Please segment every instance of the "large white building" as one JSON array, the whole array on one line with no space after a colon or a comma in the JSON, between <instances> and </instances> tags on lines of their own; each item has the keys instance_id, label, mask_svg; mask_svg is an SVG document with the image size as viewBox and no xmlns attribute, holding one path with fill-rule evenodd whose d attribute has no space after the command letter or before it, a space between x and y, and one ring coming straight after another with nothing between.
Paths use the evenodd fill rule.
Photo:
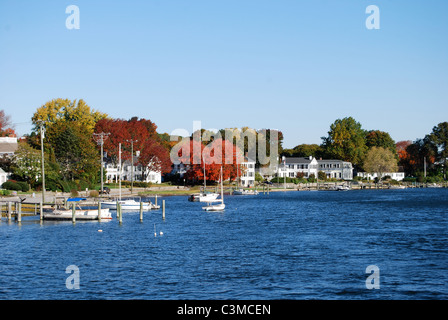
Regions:
<instances>
[{"instance_id":1,"label":"large white building","mask_svg":"<svg viewBox=\"0 0 448 320\"><path fill-rule=\"evenodd\" d=\"M6 172L1 168L0 169L0 188L2 184L9 180L11 174Z\"/></svg>"},{"instance_id":2,"label":"large white building","mask_svg":"<svg viewBox=\"0 0 448 320\"><path fill-rule=\"evenodd\" d=\"M392 172L390 173L383 173L382 176L383 178L390 175L391 179L398 181L402 181L405 177L405 173L403 172ZM357 175L359 177L367 179L373 180L378 177L378 174L376 173L370 173L362 172L358 172Z\"/></svg>"},{"instance_id":3,"label":"large white building","mask_svg":"<svg viewBox=\"0 0 448 320\"><path fill-rule=\"evenodd\" d=\"M17 149L18 149L18 138L16 137L0 137L0 157L12 157ZM6 172L2 169L0 167L0 187L4 182L8 181L11 175L11 173Z\"/></svg>"},{"instance_id":4,"label":"large white building","mask_svg":"<svg viewBox=\"0 0 448 320\"><path fill-rule=\"evenodd\" d=\"M150 182L154 184L160 184L162 179L161 175L161 171L153 171L148 167L144 167L138 163L138 152L134 159L134 168L132 168L132 162L129 160L127 160L122 163L121 181L137 181ZM109 183L117 183L119 179L120 172L119 171L118 165L109 162L105 165L106 173L106 181ZM133 179L131 178L133 173Z\"/></svg>"},{"instance_id":5,"label":"large white building","mask_svg":"<svg viewBox=\"0 0 448 320\"><path fill-rule=\"evenodd\" d=\"M15 152L18 148L18 138L16 137L0 137L0 156L13 156Z\"/></svg>"},{"instance_id":6,"label":"large white building","mask_svg":"<svg viewBox=\"0 0 448 320\"><path fill-rule=\"evenodd\" d=\"M296 178L298 173L302 173L304 178L307 178L311 176L318 177L318 172L321 171L325 173L328 178L334 178L344 180L353 180L353 167L351 163L340 160L318 160L313 157L286 157L282 163L278 168L278 177L285 177Z\"/></svg>"},{"instance_id":7,"label":"large white building","mask_svg":"<svg viewBox=\"0 0 448 320\"><path fill-rule=\"evenodd\" d=\"M243 172L241 177L240 178L241 185L244 187L251 187L255 185L255 166L256 162L246 157L245 157L243 162L241 163L242 169L241 171Z\"/></svg>"}]
</instances>

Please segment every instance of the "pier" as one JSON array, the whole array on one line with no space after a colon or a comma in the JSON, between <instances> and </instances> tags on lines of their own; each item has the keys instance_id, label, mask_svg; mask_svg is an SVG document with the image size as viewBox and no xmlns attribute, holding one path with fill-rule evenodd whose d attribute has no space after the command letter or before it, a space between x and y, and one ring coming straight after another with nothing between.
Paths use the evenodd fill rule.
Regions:
<instances>
[{"instance_id":1,"label":"pier","mask_svg":"<svg viewBox=\"0 0 448 320\"><path fill-rule=\"evenodd\" d=\"M70 219L63 217L59 220L72 220L74 224L76 221L75 215L79 211L87 210L92 212L97 210L98 214L94 220L101 222L102 218L101 212L104 208L101 202L117 200L115 198L109 197L97 197L75 198L63 195L61 196L56 195L46 198L47 201L43 203L41 197L33 195L33 197L26 198L22 196L4 197L0 198L0 222L5 218L9 223L13 220L21 223L23 217L33 217L40 216L41 221L46 220L45 213L51 213L54 209L67 210L72 212ZM139 208L140 216L140 221L143 221L143 211L159 210L161 206L157 204L158 196L154 196L155 204L150 201L150 207L144 210L143 205L144 202L140 199L140 204ZM121 214L122 210L121 205L117 207L117 220L122 223ZM163 219L165 216L165 200L163 200ZM92 220L90 217L83 217L85 219Z\"/></svg>"}]
</instances>

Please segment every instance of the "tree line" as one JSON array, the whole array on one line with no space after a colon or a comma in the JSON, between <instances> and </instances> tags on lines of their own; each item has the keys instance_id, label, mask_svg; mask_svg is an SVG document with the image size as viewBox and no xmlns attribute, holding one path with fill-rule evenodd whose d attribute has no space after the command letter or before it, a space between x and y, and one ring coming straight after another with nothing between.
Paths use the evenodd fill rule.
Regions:
<instances>
[{"instance_id":1,"label":"tree line","mask_svg":"<svg viewBox=\"0 0 448 320\"><path fill-rule=\"evenodd\" d=\"M25 182L35 190L40 190L42 184L41 163L41 133L43 140L46 184L47 189L65 191L91 189L96 189L101 178L100 173L101 159L99 141L95 138L95 134L107 134L103 140L104 160L117 165L119 153L118 144L122 144L121 153L122 163L131 159L131 147L134 151L139 151L139 157L135 157L135 164L161 172L168 178L172 168L170 153L179 141L172 141L172 137L166 133L158 133L156 124L150 120L134 117L128 120L112 118L108 115L91 108L84 100L55 99L46 103L37 109L32 118L33 128L31 133L26 135L20 140L18 149L12 158L4 157L0 160L0 165L5 171L13 174L13 180ZM425 168L427 176L445 179L448 153L448 122L441 122L424 137L415 141L394 141L388 132L377 130L365 130L353 117L346 117L331 124L327 136L321 138L322 144L301 144L291 149L283 149L283 132L276 130L275 138L279 156L306 157L312 156L325 159L336 159L352 162L357 171L378 172L395 172L400 166L408 176L423 177ZM192 146L196 137L200 137L199 159L205 154L211 163L214 156L214 149L231 150L234 157L246 154L249 148L246 132L250 129L256 137L262 136L266 142L268 157L270 152L270 129L256 130L245 127L221 129L217 132L208 132L204 129L192 134L186 141ZM9 116L0 109L0 136L15 136ZM193 182L203 181L203 166L196 164L190 166L185 178ZM224 176L232 181L243 174L242 168L233 163L224 165ZM206 180L215 181L219 175L220 165L206 164ZM257 154L254 159L259 167L261 165ZM199 156L192 154L188 157Z\"/></svg>"},{"instance_id":2,"label":"tree line","mask_svg":"<svg viewBox=\"0 0 448 320\"><path fill-rule=\"evenodd\" d=\"M340 118L331 124L327 136L321 137L322 144L301 144L291 149L284 149L282 155L292 157L306 157L313 156L325 159L337 159L351 162L357 171L376 173L394 172L399 169L403 170L408 177L415 177L421 181L425 174L425 162L426 164L426 175L434 180L446 179L446 175L448 152L447 146L448 142L448 122L442 122L435 126L430 133L414 141L401 141L395 142L388 132L377 130L369 130L363 129L361 124L352 117Z\"/></svg>"}]
</instances>

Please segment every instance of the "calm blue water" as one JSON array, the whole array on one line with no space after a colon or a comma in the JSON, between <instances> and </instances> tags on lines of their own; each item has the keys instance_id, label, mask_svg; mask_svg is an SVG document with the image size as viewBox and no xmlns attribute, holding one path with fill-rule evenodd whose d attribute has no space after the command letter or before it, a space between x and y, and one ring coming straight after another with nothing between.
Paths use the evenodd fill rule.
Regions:
<instances>
[{"instance_id":1,"label":"calm blue water","mask_svg":"<svg viewBox=\"0 0 448 320\"><path fill-rule=\"evenodd\" d=\"M145 213L144 221L140 224L138 212L124 214L122 226L116 219L109 222L77 222L74 227L71 222L46 222L42 225L30 218L25 218L20 227L17 223L8 224L4 218L0 226L0 299L348 299L448 299L448 189L368 190L344 192L280 192L256 196L226 196L227 209L224 213L202 212L202 204L188 202L186 197L166 197L166 221L162 220L161 210ZM380 270L380 290L366 290L366 268L375 264ZM66 267L76 265L80 271L80 290L66 289ZM165 235L154 237L154 223L158 232L162 230Z\"/></svg>"}]
</instances>

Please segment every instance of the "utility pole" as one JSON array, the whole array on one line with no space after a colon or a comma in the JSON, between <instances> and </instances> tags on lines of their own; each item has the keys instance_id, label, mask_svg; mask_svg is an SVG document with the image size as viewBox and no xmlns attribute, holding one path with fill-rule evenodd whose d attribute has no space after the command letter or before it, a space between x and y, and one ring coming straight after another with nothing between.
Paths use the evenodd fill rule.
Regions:
<instances>
[{"instance_id":1,"label":"utility pole","mask_svg":"<svg viewBox=\"0 0 448 320\"><path fill-rule=\"evenodd\" d=\"M45 173L44 154L44 144L43 146L44 134L45 130L44 125L44 121L41 121L40 124L41 145L41 161L42 181L42 203L45 203L45 193L46 189L45 188Z\"/></svg>"},{"instance_id":2,"label":"utility pole","mask_svg":"<svg viewBox=\"0 0 448 320\"><path fill-rule=\"evenodd\" d=\"M138 142L138 140L126 140L127 142L131 142L131 194L133 193L133 189L134 171L134 153L133 146L134 142Z\"/></svg>"},{"instance_id":3,"label":"utility pole","mask_svg":"<svg viewBox=\"0 0 448 320\"><path fill-rule=\"evenodd\" d=\"M286 166L286 159L284 155L282 158L283 162L284 172L284 188L286 192L286 171L287 173Z\"/></svg>"},{"instance_id":4,"label":"utility pole","mask_svg":"<svg viewBox=\"0 0 448 320\"><path fill-rule=\"evenodd\" d=\"M426 179L426 165L427 167L426 162L426 157L424 157L424 176Z\"/></svg>"},{"instance_id":5,"label":"utility pole","mask_svg":"<svg viewBox=\"0 0 448 320\"><path fill-rule=\"evenodd\" d=\"M101 182L100 197L102 197L103 191L103 173L104 155L103 150L104 140L111 134L102 132L101 133L95 134L96 133L93 134L96 141L101 147Z\"/></svg>"}]
</instances>

